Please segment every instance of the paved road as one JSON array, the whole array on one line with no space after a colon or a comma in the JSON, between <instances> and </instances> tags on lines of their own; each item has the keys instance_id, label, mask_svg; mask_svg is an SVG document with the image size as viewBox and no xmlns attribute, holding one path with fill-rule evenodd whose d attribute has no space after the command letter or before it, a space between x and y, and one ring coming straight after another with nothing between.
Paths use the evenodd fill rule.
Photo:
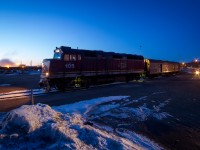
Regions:
<instances>
[{"instance_id":1,"label":"paved road","mask_svg":"<svg viewBox=\"0 0 200 150\"><path fill-rule=\"evenodd\" d=\"M146 105L150 107L155 107L155 105L159 105L165 102L167 105L161 109L166 112L172 116L166 119L160 121L153 119L149 119L144 121L128 120L116 120L116 118L112 118L109 116L92 120L91 121L95 122L99 122L113 126L113 128L117 128L116 125L124 123L129 124L125 127L129 130L132 130L138 133L142 134L159 143L166 149L200 149L200 82L200 78L195 78L191 75L179 75L177 76L168 77L162 78L158 78L141 82L135 82L125 83L103 86L96 87L78 91L63 92L53 93L41 96L34 97L35 103L39 102L48 104L52 106L67 104L72 103L83 100L87 100L100 97L123 95L128 95L132 99L138 99L145 96L145 101L142 101L140 105ZM16 102L18 106L22 104L29 103L29 99L20 99L22 100L8 101L6 105L0 104L0 110L6 110L6 106L12 107ZM135 107L137 106L131 103L129 107Z\"/></svg>"},{"instance_id":2,"label":"paved road","mask_svg":"<svg viewBox=\"0 0 200 150\"><path fill-rule=\"evenodd\" d=\"M11 92L9 91L23 90L27 89L38 88L38 84L40 77L40 75L38 74L28 75L30 74L21 74L15 75L9 74L11 75L0 74L0 93Z\"/></svg>"}]
</instances>

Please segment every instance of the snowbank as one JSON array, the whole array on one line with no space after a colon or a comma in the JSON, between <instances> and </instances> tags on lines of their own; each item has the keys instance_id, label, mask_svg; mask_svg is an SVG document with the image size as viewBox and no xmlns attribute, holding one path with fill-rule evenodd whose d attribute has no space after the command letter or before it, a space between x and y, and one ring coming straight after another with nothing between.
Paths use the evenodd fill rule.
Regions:
<instances>
[{"instance_id":1,"label":"snowbank","mask_svg":"<svg viewBox=\"0 0 200 150\"><path fill-rule=\"evenodd\" d=\"M100 104L112 101L117 101L125 99L126 99L130 96L110 96L108 97L103 97L90 100L81 101L73 104L66 105L55 107L54 108L54 109L63 113L72 113L77 112L75 113L85 114L89 111L94 107L100 105Z\"/></svg>"},{"instance_id":2,"label":"snowbank","mask_svg":"<svg viewBox=\"0 0 200 150\"><path fill-rule=\"evenodd\" d=\"M8 113L4 118L1 125L0 136L0 149L69 149L136 149L163 149L152 141L141 135L139 135L131 131L126 130L122 128L114 129L111 127L101 126L88 122L87 121L87 116L92 114L97 116L104 112L109 112L110 110L119 108L122 103L123 107L131 101L135 102L135 100L128 99L128 96L110 96L112 97L107 97L90 100L68 105L61 106L52 108L50 106L42 104L32 105L25 105ZM157 112L162 106L156 108ZM107 105L105 104L110 103Z\"/></svg>"}]
</instances>

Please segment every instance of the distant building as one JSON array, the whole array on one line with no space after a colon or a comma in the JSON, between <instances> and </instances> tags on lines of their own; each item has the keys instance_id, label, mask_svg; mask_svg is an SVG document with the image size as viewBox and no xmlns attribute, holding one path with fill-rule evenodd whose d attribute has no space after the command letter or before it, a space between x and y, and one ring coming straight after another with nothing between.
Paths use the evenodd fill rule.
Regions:
<instances>
[{"instance_id":1,"label":"distant building","mask_svg":"<svg viewBox=\"0 0 200 150\"><path fill-rule=\"evenodd\" d=\"M193 61L188 63L187 64L188 67L200 68L200 62L198 61Z\"/></svg>"},{"instance_id":2,"label":"distant building","mask_svg":"<svg viewBox=\"0 0 200 150\"><path fill-rule=\"evenodd\" d=\"M21 64L18 66L22 69L25 69L26 67L26 65L25 64Z\"/></svg>"}]
</instances>

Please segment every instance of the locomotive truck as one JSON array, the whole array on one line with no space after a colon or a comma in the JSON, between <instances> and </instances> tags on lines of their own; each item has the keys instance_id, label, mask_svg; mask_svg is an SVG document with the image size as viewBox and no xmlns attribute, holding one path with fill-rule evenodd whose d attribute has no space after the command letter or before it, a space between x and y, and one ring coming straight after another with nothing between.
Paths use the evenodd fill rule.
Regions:
<instances>
[{"instance_id":1,"label":"locomotive truck","mask_svg":"<svg viewBox=\"0 0 200 150\"><path fill-rule=\"evenodd\" d=\"M54 55L52 59L44 59L42 63L42 71L41 78L39 84L42 87L46 90L49 91L51 87L55 87L59 90L65 90L66 88L77 87L84 87L86 88L94 84L99 84L118 81L129 81L135 79L139 79L142 77L148 76L151 77L159 75L165 75L177 73L180 71L180 67L179 63L175 62L157 60L147 59L140 55L127 54L121 53L110 52L106 52L98 50L94 50L74 49L70 47L62 46L54 50Z\"/></svg>"}]
</instances>

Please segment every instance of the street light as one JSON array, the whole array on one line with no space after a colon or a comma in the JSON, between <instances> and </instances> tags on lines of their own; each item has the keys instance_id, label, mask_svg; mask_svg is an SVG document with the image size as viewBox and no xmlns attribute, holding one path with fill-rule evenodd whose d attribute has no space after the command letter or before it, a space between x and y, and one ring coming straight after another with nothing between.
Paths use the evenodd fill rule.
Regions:
<instances>
[{"instance_id":1,"label":"street light","mask_svg":"<svg viewBox=\"0 0 200 150\"><path fill-rule=\"evenodd\" d=\"M10 67L10 65L6 65L6 68L9 69Z\"/></svg>"}]
</instances>

